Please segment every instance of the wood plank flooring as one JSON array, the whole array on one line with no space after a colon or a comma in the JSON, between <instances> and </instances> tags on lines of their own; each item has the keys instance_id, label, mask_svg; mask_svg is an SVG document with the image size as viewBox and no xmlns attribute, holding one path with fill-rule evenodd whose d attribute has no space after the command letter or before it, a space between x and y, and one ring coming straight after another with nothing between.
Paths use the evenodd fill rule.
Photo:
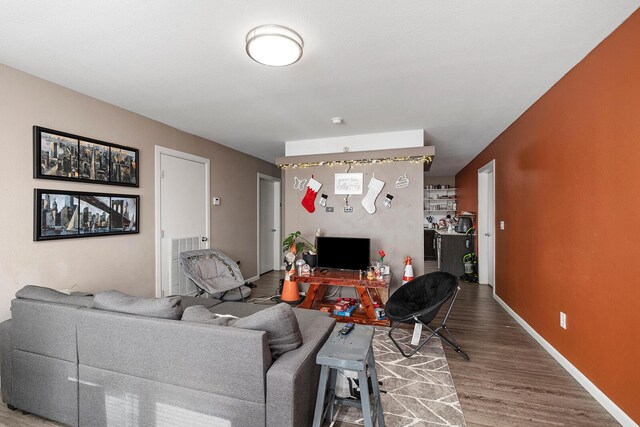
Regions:
<instances>
[{"instance_id":1,"label":"wood plank flooring","mask_svg":"<svg viewBox=\"0 0 640 427\"><path fill-rule=\"evenodd\" d=\"M461 284L462 289L448 323L451 330L471 359L467 361L445 345L445 350L453 378L467 423L469 427L502 426L559 426L602 427L619 425L555 360L504 311L492 297L492 290L489 286L474 284ZM4 405L0 405L0 426L52 426L57 424L32 415L24 415L19 411L11 411ZM269 297L274 294L283 272L275 271L262 276L256 283L258 287L253 290L251 298ZM434 264L428 264L425 271L434 271ZM352 427L344 423L336 423L334 427Z\"/></svg>"},{"instance_id":2,"label":"wood plank flooring","mask_svg":"<svg viewBox=\"0 0 640 427\"><path fill-rule=\"evenodd\" d=\"M462 288L448 322L449 327L472 360L466 361L448 346L444 346L450 369L467 423L468 427L503 426L567 426L602 427L619 425L611 415L589 394L493 299L491 286L461 283ZM268 296L274 293L270 287L276 285L283 273L273 272L261 277L254 294ZM437 271L436 262L429 262L425 264L425 272ZM336 423L334 427L352 427L346 423ZM443 313L435 320L440 320Z\"/></svg>"},{"instance_id":3,"label":"wood plank flooring","mask_svg":"<svg viewBox=\"0 0 640 427\"><path fill-rule=\"evenodd\" d=\"M467 362L448 346L444 346L451 372L468 426L584 426L616 426L620 424L572 377L493 299L492 290L488 285L460 284L462 288L448 322L449 326L465 352L472 358Z\"/></svg>"}]
</instances>

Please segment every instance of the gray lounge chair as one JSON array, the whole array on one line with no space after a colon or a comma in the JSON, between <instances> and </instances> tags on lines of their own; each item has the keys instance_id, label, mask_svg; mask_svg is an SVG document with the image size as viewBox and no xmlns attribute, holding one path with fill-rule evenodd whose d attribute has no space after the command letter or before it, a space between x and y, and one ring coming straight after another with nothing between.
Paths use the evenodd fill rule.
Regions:
<instances>
[{"instance_id":1,"label":"gray lounge chair","mask_svg":"<svg viewBox=\"0 0 640 427\"><path fill-rule=\"evenodd\" d=\"M234 301L243 300L251 295L251 289L246 283L236 262L218 250L212 249L188 251L180 253L180 263L185 273L198 289L197 296L207 295L225 301Z\"/></svg>"}]
</instances>

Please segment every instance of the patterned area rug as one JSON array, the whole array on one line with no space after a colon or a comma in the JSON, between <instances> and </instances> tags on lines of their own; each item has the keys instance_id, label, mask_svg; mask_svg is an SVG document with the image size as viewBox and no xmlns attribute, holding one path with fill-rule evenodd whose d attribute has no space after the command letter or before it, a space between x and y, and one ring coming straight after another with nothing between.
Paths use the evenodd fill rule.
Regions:
<instances>
[{"instance_id":1,"label":"patterned area rug","mask_svg":"<svg viewBox=\"0 0 640 427\"><path fill-rule=\"evenodd\" d=\"M403 357L387 336L389 328L376 327L373 343L378 379L382 384L379 388L387 392L381 395L386 427L431 426L466 426L464 418L440 339L434 338L417 353L410 358ZM334 420L363 425L361 409L338 406ZM408 349L412 334L411 330L397 329L394 334L402 337L397 341ZM423 332L423 338L427 337Z\"/></svg>"}]
</instances>

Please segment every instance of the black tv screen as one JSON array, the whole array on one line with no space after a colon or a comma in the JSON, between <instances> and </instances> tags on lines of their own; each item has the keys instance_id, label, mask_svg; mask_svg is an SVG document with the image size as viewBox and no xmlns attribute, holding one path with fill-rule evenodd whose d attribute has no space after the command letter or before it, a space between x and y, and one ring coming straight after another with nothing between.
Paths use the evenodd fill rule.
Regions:
<instances>
[{"instance_id":1,"label":"black tv screen","mask_svg":"<svg viewBox=\"0 0 640 427\"><path fill-rule=\"evenodd\" d=\"M317 245L318 267L349 270L364 270L370 265L370 239L366 238L323 237L318 237Z\"/></svg>"}]
</instances>

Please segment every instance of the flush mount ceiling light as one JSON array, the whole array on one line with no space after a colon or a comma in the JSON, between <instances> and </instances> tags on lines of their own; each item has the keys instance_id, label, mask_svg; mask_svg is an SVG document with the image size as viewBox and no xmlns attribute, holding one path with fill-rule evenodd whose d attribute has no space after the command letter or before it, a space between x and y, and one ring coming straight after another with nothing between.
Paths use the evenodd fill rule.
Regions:
<instances>
[{"instance_id":1,"label":"flush mount ceiling light","mask_svg":"<svg viewBox=\"0 0 640 427\"><path fill-rule=\"evenodd\" d=\"M253 60L261 64L275 67L291 65L297 62L302 56L304 43L300 35L294 31L286 27L273 24L257 26L249 32L246 37L246 52Z\"/></svg>"}]
</instances>

